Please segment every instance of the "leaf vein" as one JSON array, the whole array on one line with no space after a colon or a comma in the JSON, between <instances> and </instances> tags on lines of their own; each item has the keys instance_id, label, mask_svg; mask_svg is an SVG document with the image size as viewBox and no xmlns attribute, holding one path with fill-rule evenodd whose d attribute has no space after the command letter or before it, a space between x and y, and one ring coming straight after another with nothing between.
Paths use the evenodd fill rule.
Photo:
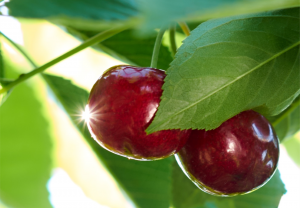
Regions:
<instances>
[{"instance_id":1,"label":"leaf vein","mask_svg":"<svg viewBox=\"0 0 300 208\"><path fill-rule=\"evenodd\" d=\"M249 46L253 48L257 48L257 49L267 53L267 54L271 55L273 54L263 49L253 45L247 43L232 41L223 41L221 42L217 42L210 44L199 47L197 49L203 48L209 46L220 44L225 43L233 43L242 45ZM204 55L203 57L205 57ZM220 57L219 55L218 57ZM226 57L225 55L224 57Z\"/></svg>"},{"instance_id":2,"label":"leaf vein","mask_svg":"<svg viewBox=\"0 0 300 208\"><path fill-rule=\"evenodd\" d=\"M280 88L277 89L277 92L273 93L273 94L269 99L269 101L273 99L280 91L280 90L284 88L284 86L291 75L293 71L293 69L297 61L297 57L299 57L298 54L299 56L299 52L300 50L299 50L297 55L295 59L295 63L294 61L293 66L291 69L289 73L286 77L284 81L281 85Z\"/></svg>"}]
</instances>

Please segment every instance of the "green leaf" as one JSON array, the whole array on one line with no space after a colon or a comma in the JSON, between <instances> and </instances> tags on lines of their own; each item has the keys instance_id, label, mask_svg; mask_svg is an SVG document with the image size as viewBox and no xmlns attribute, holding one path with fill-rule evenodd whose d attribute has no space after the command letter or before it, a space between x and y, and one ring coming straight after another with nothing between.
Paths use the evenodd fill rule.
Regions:
<instances>
[{"instance_id":1,"label":"green leaf","mask_svg":"<svg viewBox=\"0 0 300 208\"><path fill-rule=\"evenodd\" d=\"M12 90L8 90L7 92L0 94L0 106L4 103L10 94ZM0 89L4 87L12 82L13 82L13 80L2 78L0 78Z\"/></svg>"},{"instance_id":2,"label":"green leaf","mask_svg":"<svg viewBox=\"0 0 300 208\"><path fill-rule=\"evenodd\" d=\"M132 65L144 67L150 67L151 59L155 41L156 38L148 38L138 37L135 35L133 30L126 30L104 41L100 44L96 44L95 48L108 54L109 55L126 63ZM161 45L160 52L158 62L158 68L165 70L169 68L169 65L173 59L172 60L171 54L167 46ZM85 40L97 34L99 32L91 31L83 31L75 30L71 28L68 28L68 32L83 40Z\"/></svg>"},{"instance_id":3,"label":"green leaf","mask_svg":"<svg viewBox=\"0 0 300 208\"><path fill-rule=\"evenodd\" d=\"M131 160L111 153L104 149L93 140L87 129L87 127L82 124L78 123L78 117L74 116L78 114L80 107L84 108L83 104L86 103L89 95L88 92L71 83L71 82L60 77L44 74L43 76L60 102L64 107L77 127L102 163L112 175L118 183L138 207L147 208L151 208L155 207L160 208L164 208L169 206L171 175L171 165L174 158L169 158L158 161L144 162Z\"/></svg>"},{"instance_id":4,"label":"green leaf","mask_svg":"<svg viewBox=\"0 0 300 208\"><path fill-rule=\"evenodd\" d=\"M290 105L300 92L299 53L300 36L299 31L299 8L285 10L207 21L195 29L179 49L175 58L167 72L160 105L153 122L147 129L147 133L165 129L213 129L219 126L224 121L245 110L253 109L265 115L276 115Z\"/></svg>"},{"instance_id":5,"label":"green leaf","mask_svg":"<svg viewBox=\"0 0 300 208\"><path fill-rule=\"evenodd\" d=\"M37 92L32 89L33 84L23 83L14 89L9 98L0 108L0 168L1 172L0 177L0 197L2 201L10 207L19 208L48 208L52 207L49 202L49 194L46 187L52 168L51 160L52 152L52 145L47 118L44 116L43 107L37 97ZM5 65L8 75L12 73L13 68Z\"/></svg>"},{"instance_id":6,"label":"green leaf","mask_svg":"<svg viewBox=\"0 0 300 208\"><path fill-rule=\"evenodd\" d=\"M5 5L9 8L9 15L17 17L30 18L40 18L49 20L59 24L68 25L79 28L99 29L105 27L110 27L114 24L124 23L124 21L131 21L131 18L137 15L136 4L134 0L113 0L115 1L107 0L63 0L65 1L57 0L12 0Z\"/></svg>"},{"instance_id":7,"label":"green leaf","mask_svg":"<svg viewBox=\"0 0 300 208\"><path fill-rule=\"evenodd\" d=\"M9 208L5 205L4 205L0 200L0 208Z\"/></svg>"},{"instance_id":8,"label":"green leaf","mask_svg":"<svg viewBox=\"0 0 300 208\"><path fill-rule=\"evenodd\" d=\"M295 163L300 167L300 136L297 137L296 134L295 136L283 142L283 144L286 149L288 154Z\"/></svg>"},{"instance_id":9,"label":"green leaf","mask_svg":"<svg viewBox=\"0 0 300 208\"><path fill-rule=\"evenodd\" d=\"M4 63L4 59L2 55L1 41L0 44L0 89L12 82L13 81L5 78ZM9 95L11 91L10 89L8 92L1 94L0 95L0 107L3 104Z\"/></svg>"},{"instance_id":10,"label":"green leaf","mask_svg":"<svg viewBox=\"0 0 300 208\"><path fill-rule=\"evenodd\" d=\"M0 44L0 78L4 78L4 62L2 54L2 50L1 41Z\"/></svg>"},{"instance_id":11,"label":"green leaf","mask_svg":"<svg viewBox=\"0 0 300 208\"><path fill-rule=\"evenodd\" d=\"M278 170L271 180L265 185L261 188L249 194L233 197L226 198L222 197L218 197L207 194L198 188L187 178L179 167L176 162L173 163L172 184L172 200L174 208L241 208L271 208L278 207L279 202L282 196L286 191L280 177Z\"/></svg>"},{"instance_id":12,"label":"green leaf","mask_svg":"<svg viewBox=\"0 0 300 208\"><path fill-rule=\"evenodd\" d=\"M168 0L153 0L149 1L145 0L139 0L138 3L139 3L140 11L145 20L141 27L148 32L154 28L159 27L163 24L168 24L174 21L203 21L214 18L218 18L249 13L253 13L284 8L299 6L300 4L298 0L245 0L209 0L211 1L203 0L184 0L186 1L178 0L174 0L171 2Z\"/></svg>"},{"instance_id":13,"label":"green leaf","mask_svg":"<svg viewBox=\"0 0 300 208\"><path fill-rule=\"evenodd\" d=\"M281 142L291 137L297 132L300 130L300 96L298 96L294 101L288 108L278 115L277 116L267 117L267 118L272 124Z\"/></svg>"}]
</instances>

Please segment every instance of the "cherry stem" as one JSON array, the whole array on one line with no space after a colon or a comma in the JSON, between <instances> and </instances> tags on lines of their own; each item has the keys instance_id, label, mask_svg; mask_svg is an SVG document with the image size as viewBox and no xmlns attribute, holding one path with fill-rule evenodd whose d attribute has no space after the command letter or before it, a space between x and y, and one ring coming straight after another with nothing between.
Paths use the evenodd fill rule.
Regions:
<instances>
[{"instance_id":1,"label":"cherry stem","mask_svg":"<svg viewBox=\"0 0 300 208\"><path fill-rule=\"evenodd\" d=\"M153 68L157 68L157 65L159 53L160 48L163 36L166 30L166 27L162 27L159 32L156 39L153 51L151 63L150 67Z\"/></svg>"},{"instance_id":2,"label":"cherry stem","mask_svg":"<svg viewBox=\"0 0 300 208\"><path fill-rule=\"evenodd\" d=\"M188 26L185 22L178 22L178 23L182 30L185 34L187 36L191 35L190 34L190 30Z\"/></svg>"},{"instance_id":3,"label":"cherry stem","mask_svg":"<svg viewBox=\"0 0 300 208\"><path fill-rule=\"evenodd\" d=\"M34 76L35 75L40 73L44 71L48 68L71 56L79 52L88 47L105 40L112 36L121 32L129 28L128 26L120 26L122 27L118 27L104 31L87 40L80 45L76 47L62 55L43 65L39 67L28 73L21 76L14 81L8 85L0 89L0 94L7 92L9 90L20 83Z\"/></svg>"},{"instance_id":4,"label":"cherry stem","mask_svg":"<svg viewBox=\"0 0 300 208\"><path fill-rule=\"evenodd\" d=\"M169 36L170 40L171 50L173 57L175 56L177 49L175 38L176 26L176 24L172 24L174 25L171 25L169 32Z\"/></svg>"}]
</instances>

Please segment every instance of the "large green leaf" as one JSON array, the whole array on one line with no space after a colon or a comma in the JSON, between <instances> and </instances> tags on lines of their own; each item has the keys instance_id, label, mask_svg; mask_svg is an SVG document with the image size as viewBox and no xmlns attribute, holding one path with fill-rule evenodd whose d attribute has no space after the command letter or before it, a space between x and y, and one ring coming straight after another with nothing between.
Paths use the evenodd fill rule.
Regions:
<instances>
[{"instance_id":1,"label":"large green leaf","mask_svg":"<svg viewBox=\"0 0 300 208\"><path fill-rule=\"evenodd\" d=\"M5 78L4 65L4 60L2 55L2 51L1 42L0 43L0 89L12 82L13 81ZM11 91L12 90L8 90L10 91L0 94L0 106L2 105L7 98Z\"/></svg>"},{"instance_id":2,"label":"large green leaf","mask_svg":"<svg viewBox=\"0 0 300 208\"><path fill-rule=\"evenodd\" d=\"M144 67L148 67L150 66L155 40L157 38L146 38L138 37L135 35L133 30L126 30L96 45L95 48L106 53L111 56L124 62L132 65ZM169 65L173 59L172 60L171 54L168 47L161 45L160 52L158 62L158 68L165 70L169 68ZM92 31L82 31L76 30L69 28L69 32L79 38L85 40L97 34L96 32Z\"/></svg>"},{"instance_id":3,"label":"large green leaf","mask_svg":"<svg viewBox=\"0 0 300 208\"><path fill-rule=\"evenodd\" d=\"M77 1L69 0L41 0L12 0L5 4L9 9L9 15L17 17L34 18L38 18L47 19L55 22L61 24L67 25L71 25L74 27L94 29L97 29L110 26L116 22L127 20L137 15L136 4L134 0L113 0L115 1L107 0L75 0Z\"/></svg>"},{"instance_id":4,"label":"large green leaf","mask_svg":"<svg viewBox=\"0 0 300 208\"><path fill-rule=\"evenodd\" d=\"M209 0L211 1L203 0L174 0L171 2L168 0L140 0L138 1L141 13L145 20L145 21L142 25L143 29L148 31L155 27L159 27L163 24L168 24L174 21L201 21L213 18L218 18L249 13L260 12L290 7L299 6L300 2L297 0L253 0L249 1L241 0Z\"/></svg>"},{"instance_id":5,"label":"large green leaf","mask_svg":"<svg viewBox=\"0 0 300 208\"><path fill-rule=\"evenodd\" d=\"M4 74L4 61L2 56L2 52L1 41L0 44L0 89L4 86L3 82ZM0 94L0 107L5 100L6 100L7 94L7 93L3 94Z\"/></svg>"},{"instance_id":6,"label":"large green leaf","mask_svg":"<svg viewBox=\"0 0 300 208\"><path fill-rule=\"evenodd\" d=\"M68 0L63 1L57 0L12 0L5 5L9 8L9 14L16 17L37 18L47 19L58 23L84 29L97 29L111 26L111 24L123 24L124 20L136 24L140 24L143 30L149 32L153 32L152 28L159 27L163 24L168 24L174 21L192 21L197 22L206 20L212 18L217 18L241 14L257 12L290 7L299 6L300 4L298 0L254 0L250 1L238 0L214 0L208 1L202 0L198 1L192 0L175 0L171 2L167 0L116 0L112 1L108 0L78 0L74 1Z\"/></svg>"},{"instance_id":7,"label":"large green leaf","mask_svg":"<svg viewBox=\"0 0 300 208\"><path fill-rule=\"evenodd\" d=\"M278 171L269 182L261 188L249 194L233 197L226 198L213 196L206 193L202 191L191 182L184 174L175 161L173 164L172 191L172 200L174 208L240 208L273 208L278 207L279 202L282 196L286 191L280 177Z\"/></svg>"},{"instance_id":8,"label":"large green leaf","mask_svg":"<svg viewBox=\"0 0 300 208\"><path fill-rule=\"evenodd\" d=\"M37 92L32 89L33 86L38 87L30 83L22 83L14 89L9 98L0 108L0 196L1 200L10 207L19 208L48 208L52 207L49 202L49 194L46 187L51 172L52 166L51 156L52 145L47 118L44 115L44 111L40 100L36 97ZM11 77L14 68L5 65L7 77Z\"/></svg>"},{"instance_id":9,"label":"large green leaf","mask_svg":"<svg viewBox=\"0 0 300 208\"><path fill-rule=\"evenodd\" d=\"M2 54L2 46L0 41L0 78L4 78L4 62Z\"/></svg>"},{"instance_id":10,"label":"large green leaf","mask_svg":"<svg viewBox=\"0 0 300 208\"><path fill-rule=\"evenodd\" d=\"M267 117L270 122L272 123L279 138L282 143L285 139L292 137L296 132L300 131L300 96L298 96L294 101L288 108L278 115L277 116Z\"/></svg>"},{"instance_id":11,"label":"large green leaf","mask_svg":"<svg viewBox=\"0 0 300 208\"><path fill-rule=\"evenodd\" d=\"M299 8L290 9L236 17L207 21L195 29L180 48L167 73L163 87L164 91L161 100L155 119L147 129L148 133L164 129L213 129L219 126L222 122L247 109L254 109L265 115L277 115L288 106L300 92L299 53L300 36L299 29Z\"/></svg>"},{"instance_id":12,"label":"large green leaf","mask_svg":"<svg viewBox=\"0 0 300 208\"><path fill-rule=\"evenodd\" d=\"M68 80L62 79L64 78L44 74L45 79L70 116L74 123L78 128L99 159L129 196L138 207L147 208L154 208L152 207L161 208L168 207L170 195L171 171L171 166L173 158L164 159L159 161L145 162L131 160L111 153L99 146L92 138L86 127L82 126L82 124L78 124L78 117L74 116L80 112L80 105L83 110L83 104L86 103L89 95L88 92L74 85Z\"/></svg>"},{"instance_id":13,"label":"large green leaf","mask_svg":"<svg viewBox=\"0 0 300 208\"><path fill-rule=\"evenodd\" d=\"M0 200L0 208L9 208L5 205L4 205Z\"/></svg>"},{"instance_id":14,"label":"large green leaf","mask_svg":"<svg viewBox=\"0 0 300 208\"><path fill-rule=\"evenodd\" d=\"M7 92L0 94L0 106L5 102L12 90L8 90ZM0 89L4 87L12 82L14 81L10 79L2 78L0 76Z\"/></svg>"}]
</instances>

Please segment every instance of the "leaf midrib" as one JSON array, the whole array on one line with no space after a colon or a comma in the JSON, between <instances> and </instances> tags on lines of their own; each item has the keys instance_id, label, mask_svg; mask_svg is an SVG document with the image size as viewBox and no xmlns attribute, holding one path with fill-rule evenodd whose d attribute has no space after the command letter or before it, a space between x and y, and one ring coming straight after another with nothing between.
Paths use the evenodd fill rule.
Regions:
<instances>
[{"instance_id":1,"label":"leaf midrib","mask_svg":"<svg viewBox=\"0 0 300 208\"><path fill-rule=\"evenodd\" d=\"M299 18L297 17L281 15L271 16L264 16L258 15L258 16L251 17L253 16L247 16L243 18L237 19L232 19L228 21L221 24L215 26L205 31L196 39L194 41L199 39L208 33L209 33L214 30L229 24L233 22L238 21L250 19L259 18L291 18L296 19L298 20ZM181 65L189 60L187 59L181 63ZM178 58L178 52L176 56L175 54L175 58ZM191 36L195 31L195 30L191 32ZM202 46L200 47L205 47L206 45ZM173 66L171 62L171 67ZM189 38L192 36L187 37ZM296 32L298 32L297 30ZM198 47L197 48L198 50Z\"/></svg>"},{"instance_id":2,"label":"leaf midrib","mask_svg":"<svg viewBox=\"0 0 300 208\"><path fill-rule=\"evenodd\" d=\"M185 111L189 109L206 99L218 92L222 90L230 85L243 78L249 74L253 72L257 69L273 60L286 52L299 45L300 43L300 41L297 42L283 50L276 54L275 54L271 57L247 72L239 76L235 79L224 85L220 88L212 92L206 96L196 102L189 105L176 113L157 123L157 124L146 130L148 133L152 133L152 131L154 132L156 126L159 126L166 121L171 119L171 118L176 116Z\"/></svg>"}]
</instances>

